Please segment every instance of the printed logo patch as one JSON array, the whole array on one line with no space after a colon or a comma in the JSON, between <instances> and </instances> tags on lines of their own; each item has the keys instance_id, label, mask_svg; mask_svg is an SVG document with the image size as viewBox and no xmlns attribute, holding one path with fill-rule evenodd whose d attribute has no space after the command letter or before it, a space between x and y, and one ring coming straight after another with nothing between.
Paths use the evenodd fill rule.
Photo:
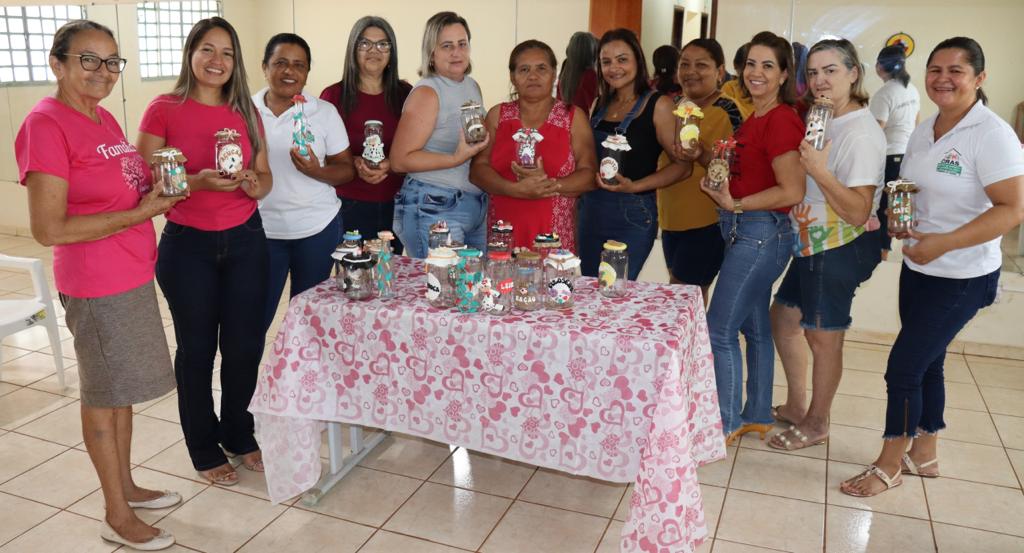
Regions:
<instances>
[{"instance_id":1,"label":"printed logo patch","mask_svg":"<svg viewBox=\"0 0 1024 553\"><path fill-rule=\"evenodd\" d=\"M945 153L936 168L937 172L945 173L956 176L960 176L962 172L962 168L960 162L961 154L955 149L951 149Z\"/></svg>"}]
</instances>

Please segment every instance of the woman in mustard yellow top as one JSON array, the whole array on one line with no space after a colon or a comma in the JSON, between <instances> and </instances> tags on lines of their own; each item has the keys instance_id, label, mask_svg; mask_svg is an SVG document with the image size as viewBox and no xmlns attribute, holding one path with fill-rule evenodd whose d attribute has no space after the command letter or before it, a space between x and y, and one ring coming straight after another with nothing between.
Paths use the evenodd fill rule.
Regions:
<instances>
[{"instance_id":1,"label":"woman in mustard yellow top","mask_svg":"<svg viewBox=\"0 0 1024 553\"><path fill-rule=\"evenodd\" d=\"M754 107L752 99L742 90L741 81L749 48L749 43L740 46L736 52L733 61L733 66L736 73L736 77L721 85L721 94L734 101L740 112L744 120L754 111Z\"/></svg>"},{"instance_id":2,"label":"woman in mustard yellow top","mask_svg":"<svg viewBox=\"0 0 1024 553\"><path fill-rule=\"evenodd\" d=\"M705 115L700 122L700 145L695 153L698 157L691 175L682 181L657 191L658 218L662 234L662 246L672 283L683 283L701 286L706 306L708 299L708 289L719 271L724 255L724 242L718 227L718 215L715 202L700 190L700 181L704 177L706 164L710 161L712 145L718 140L728 138L742 122L740 110L730 98L723 96L719 88L725 73L724 54L721 45L714 39L695 39L687 44L680 53L678 79L683 89L683 96L698 105ZM662 154L661 165L671 163L668 157Z\"/></svg>"}]
</instances>

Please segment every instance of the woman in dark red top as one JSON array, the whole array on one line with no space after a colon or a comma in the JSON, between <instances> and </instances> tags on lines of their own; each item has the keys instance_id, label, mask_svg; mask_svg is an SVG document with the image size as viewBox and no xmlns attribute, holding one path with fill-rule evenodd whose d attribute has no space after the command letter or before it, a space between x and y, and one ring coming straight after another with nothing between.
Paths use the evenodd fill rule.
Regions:
<instances>
[{"instance_id":1,"label":"woman in dark red top","mask_svg":"<svg viewBox=\"0 0 1024 553\"><path fill-rule=\"evenodd\" d=\"M769 317L769 303L773 283L782 273L791 257L794 239L788 213L792 206L802 201L805 191L805 174L800 163L799 147L804 135L804 126L795 109L795 76L792 48L786 40L769 32L756 34L750 44L741 84L751 97L755 110L734 135L737 145L730 178L718 192L708 188L706 178L701 187L720 207L720 226L726 245L725 256L708 312L708 322L724 431L730 443L746 432L759 432L762 440L773 423L771 409L774 363L774 348ZM743 360L738 340L741 330L745 336L748 367L746 403L742 402Z\"/></svg>"},{"instance_id":2,"label":"woman in dark red top","mask_svg":"<svg viewBox=\"0 0 1024 553\"><path fill-rule=\"evenodd\" d=\"M381 122L383 133L384 155L388 156L404 103L412 87L397 77L398 63L395 33L389 23L381 17L367 16L357 20L350 33L345 58L345 66L342 80L326 88L320 98L335 104L345 124L355 162L357 176L350 182L335 189L342 200L341 219L345 229L357 229L365 237L375 237L380 230L391 230L393 220L394 196L402 184L402 175L391 172L389 159L385 158L376 169L370 167L363 157L365 122L374 120ZM396 240L394 244L395 253L403 253L402 244Z\"/></svg>"},{"instance_id":3,"label":"woman in dark red top","mask_svg":"<svg viewBox=\"0 0 1024 553\"><path fill-rule=\"evenodd\" d=\"M508 63L516 100L490 108L486 122L488 130L494 140L472 161L470 181L490 194L489 221L504 220L513 224L513 246L530 248L536 234L554 232L560 235L563 247L575 252L575 197L594 187L595 151L585 114L579 108L553 98L552 91L557 63L552 49L542 41L528 40L514 47ZM534 144L536 169L525 169L517 163L517 134L522 141L535 130L541 138Z\"/></svg>"}]
</instances>

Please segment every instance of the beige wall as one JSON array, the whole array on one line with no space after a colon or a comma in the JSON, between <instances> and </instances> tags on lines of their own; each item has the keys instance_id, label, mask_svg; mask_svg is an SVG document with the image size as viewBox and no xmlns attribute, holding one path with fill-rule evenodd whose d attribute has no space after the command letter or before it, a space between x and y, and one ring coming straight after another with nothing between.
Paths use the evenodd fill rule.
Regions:
<instances>
[{"instance_id":1,"label":"beige wall","mask_svg":"<svg viewBox=\"0 0 1024 553\"><path fill-rule=\"evenodd\" d=\"M264 85L259 67L264 43L274 32L295 31L311 42L314 60L308 88L314 92L339 79L346 40L352 23L368 9L390 21L396 30L400 49L400 75L414 82L423 26L428 16L442 9L456 10L467 18L473 32L474 77L480 82L487 105L504 100L508 95L507 55L517 42L533 37L549 43L561 59L570 34L588 27L589 0L455 0L441 1L380 0L370 3L329 0L224 0L225 16L239 29L253 89ZM1019 21L1024 20L1024 2L1013 0L973 0L968 14L959 0L895 0L887 1L795 0L795 37L809 45L825 34L841 35L855 42L870 65L887 35L902 30L916 38L918 50L907 64L916 83L922 83L924 61L930 48L943 38L960 33L977 38L986 49L990 76L986 87L995 111L1008 120L1024 92L1024 72L1018 71L1019 62L1013 58L1021 51ZM24 116L39 99L52 91L52 86L0 87L0 232L26 232L28 225L25 191L16 184L17 170L13 155L13 139ZM759 30L768 29L789 36L791 0L729 0L719 2L718 35L730 60L735 48ZM174 80L142 81L131 64L105 106L119 118L130 139L134 138L141 112L152 97L170 89ZM89 4L89 16L117 30L123 56L138 60L134 2ZM671 41L671 18L676 2L669 0L645 0L642 39L646 52ZM699 33L699 13L687 13L684 41ZM873 92L881 83L869 69L867 85ZM924 100L923 116L935 111L931 103ZM0 0L0 4L22 4L26 2Z\"/></svg>"},{"instance_id":2,"label":"beige wall","mask_svg":"<svg viewBox=\"0 0 1024 553\"><path fill-rule=\"evenodd\" d=\"M399 45L399 71L403 78L415 83L423 26L431 15L442 10L454 10L467 18L473 34L474 76L482 87L485 102L489 105L508 99L507 61L510 51L520 41L533 38L547 42L561 59L572 32L588 29L589 0L455 0L441 1L378 0L372 3L329 0L223 0L225 16L239 31L251 88L255 91L264 85L260 64L264 44L269 37L278 32L297 32L310 43L314 61L307 89L318 94L322 88L340 79L345 46L351 25L360 17L369 13L385 17L394 26ZM13 141L22 120L40 98L53 92L53 85L0 87L0 232L25 234L29 225L24 188L16 184L17 169L13 153ZM118 86L103 105L118 118L130 140L134 139L142 111L153 97L170 89L174 79L142 81L131 62ZM133 61L138 60L135 4L131 2L109 3L88 6L89 17L116 30L122 55ZM2 0L0 4L20 5L26 2Z\"/></svg>"},{"instance_id":3,"label":"beige wall","mask_svg":"<svg viewBox=\"0 0 1024 553\"><path fill-rule=\"evenodd\" d=\"M922 118L935 113L935 107L927 98L923 88L924 66L929 52L940 40L957 35L969 36L979 41L985 51L988 79L985 89L990 99L990 107L1006 120L1011 120L1017 104L1024 100L1024 72L1020 71L1019 55L1024 45L1019 24L1024 20L1024 2L1017 0L972 0L968 5L959 0L795 0L794 38L809 46L826 34L847 38L857 45L862 61L868 66L866 85L870 93L882 86L873 69L875 57L887 38L896 32L906 32L916 40L916 50L908 61L908 70L922 95ZM758 31L769 30L789 37L791 0L729 0L720 2L717 34L729 60L737 47Z\"/></svg>"}]
</instances>

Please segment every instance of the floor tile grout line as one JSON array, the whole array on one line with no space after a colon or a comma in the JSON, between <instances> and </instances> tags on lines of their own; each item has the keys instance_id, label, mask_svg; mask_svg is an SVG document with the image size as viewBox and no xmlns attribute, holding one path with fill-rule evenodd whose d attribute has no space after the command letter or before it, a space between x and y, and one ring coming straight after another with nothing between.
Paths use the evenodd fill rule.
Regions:
<instances>
[{"instance_id":1,"label":"floor tile grout line","mask_svg":"<svg viewBox=\"0 0 1024 553\"><path fill-rule=\"evenodd\" d=\"M993 414L988 406L988 402L982 393L982 400L988 410L989 419L990 419L998 437L1003 450L1003 453L1010 467L1011 472L1018 482L1018 488L1024 490L1024 482L1016 469L1013 461L1009 454L1004 440L1002 434L999 429L999 425L995 421ZM968 369L974 377L972 368L969 361L967 361ZM1006 416L1013 416L1011 415L1003 415Z\"/></svg>"},{"instance_id":2,"label":"floor tile grout line","mask_svg":"<svg viewBox=\"0 0 1024 553\"><path fill-rule=\"evenodd\" d=\"M233 550L236 553L245 547L250 542L275 522L287 513L291 507L290 505L283 505L284 509L269 521L260 529L250 535L248 539L239 546Z\"/></svg>"},{"instance_id":3,"label":"floor tile grout line","mask_svg":"<svg viewBox=\"0 0 1024 553\"><path fill-rule=\"evenodd\" d=\"M526 489L532 479L540 472L540 466L535 466L533 472L523 485L495 523L486 535L484 539L476 549L476 551L480 551L484 546L504 519L505 517L515 504L515 503L519 501L523 491ZM600 541L597 546L600 547Z\"/></svg>"}]
</instances>

